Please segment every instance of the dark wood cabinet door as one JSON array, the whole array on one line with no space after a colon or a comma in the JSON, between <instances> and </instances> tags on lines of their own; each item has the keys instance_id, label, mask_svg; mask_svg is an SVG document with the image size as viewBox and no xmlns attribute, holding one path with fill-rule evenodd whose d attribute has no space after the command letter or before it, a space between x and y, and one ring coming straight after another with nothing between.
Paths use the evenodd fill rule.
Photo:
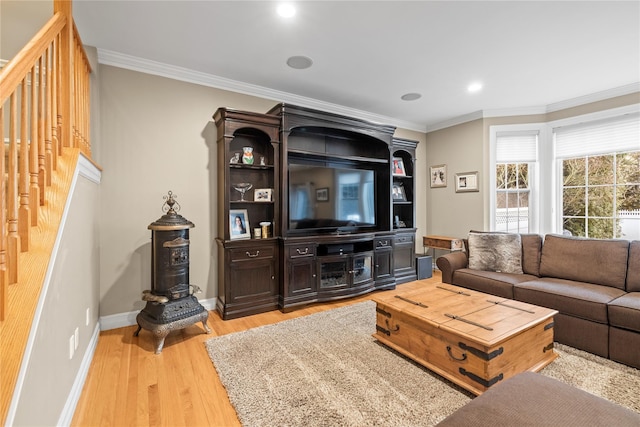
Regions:
<instances>
[{"instance_id":1,"label":"dark wood cabinet door","mask_svg":"<svg viewBox=\"0 0 640 427\"><path fill-rule=\"evenodd\" d=\"M249 301L258 301L262 299L268 299L277 294L277 286L275 286L275 261L272 259L262 259L254 261L245 261L232 263L230 268L229 299L230 303L245 303Z\"/></svg>"},{"instance_id":2,"label":"dark wood cabinet door","mask_svg":"<svg viewBox=\"0 0 640 427\"><path fill-rule=\"evenodd\" d=\"M376 283L376 286L384 281L390 281L394 279L394 275L393 252L390 248L389 250L376 251L374 257L374 275Z\"/></svg>"},{"instance_id":3,"label":"dark wood cabinet door","mask_svg":"<svg viewBox=\"0 0 640 427\"><path fill-rule=\"evenodd\" d=\"M396 281L396 283L403 283L417 279L415 264L415 240L414 233L400 233L395 237L394 248L394 270Z\"/></svg>"},{"instance_id":4,"label":"dark wood cabinet door","mask_svg":"<svg viewBox=\"0 0 640 427\"><path fill-rule=\"evenodd\" d=\"M315 259L310 259L308 260L292 262L289 265L289 270L288 291L284 298L294 298L302 296L313 296L317 291L317 265Z\"/></svg>"},{"instance_id":5,"label":"dark wood cabinet door","mask_svg":"<svg viewBox=\"0 0 640 427\"><path fill-rule=\"evenodd\" d=\"M227 261L225 266L226 270L224 283L219 283L219 289L221 302L218 306L224 320L267 311L277 308L279 294L278 261L275 244L271 243L265 245L251 245L251 248L244 246L225 249ZM245 245L251 242L241 242Z\"/></svg>"}]
</instances>

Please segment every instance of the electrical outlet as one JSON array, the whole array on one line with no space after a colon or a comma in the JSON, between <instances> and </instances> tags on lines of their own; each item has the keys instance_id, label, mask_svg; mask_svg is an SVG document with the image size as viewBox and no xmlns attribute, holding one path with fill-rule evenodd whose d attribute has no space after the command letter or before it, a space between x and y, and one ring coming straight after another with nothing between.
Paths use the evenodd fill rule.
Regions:
<instances>
[{"instance_id":1,"label":"electrical outlet","mask_svg":"<svg viewBox=\"0 0 640 427\"><path fill-rule=\"evenodd\" d=\"M89 306L86 310L86 314L85 325L88 326L89 326L90 322L90 310Z\"/></svg>"},{"instance_id":2,"label":"electrical outlet","mask_svg":"<svg viewBox=\"0 0 640 427\"><path fill-rule=\"evenodd\" d=\"M75 335L72 335L69 340L69 359L71 360L73 358L75 350Z\"/></svg>"},{"instance_id":3,"label":"electrical outlet","mask_svg":"<svg viewBox=\"0 0 640 427\"><path fill-rule=\"evenodd\" d=\"M76 327L74 333L74 350L77 350L79 343L79 329L80 328Z\"/></svg>"}]
</instances>

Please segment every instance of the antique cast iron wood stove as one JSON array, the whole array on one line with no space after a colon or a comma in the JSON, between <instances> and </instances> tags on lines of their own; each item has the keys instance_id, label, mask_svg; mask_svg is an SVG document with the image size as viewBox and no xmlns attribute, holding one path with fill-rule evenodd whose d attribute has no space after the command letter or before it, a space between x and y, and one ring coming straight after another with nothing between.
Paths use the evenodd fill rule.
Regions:
<instances>
[{"instance_id":1,"label":"antique cast iron wood stove","mask_svg":"<svg viewBox=\"0 0 640 427\"><path fill-rule=\"evenodd\" d=\"M200 291L197 286L189 284L189 228L195 227L193 223L187 220L177 213L180 209L180 205L175 201L173 193L169 191L162 208L165 213L161 218L149 225L148 229L152 230L152 263L151 290L143 291L143 300L147 301L145 307L136 317L138 328L134 335L137 336L142 328L151 331L155 336L155 354L159 354L162 350L166 336L173 330L182 329L201 321L207 334L211 332L207 324L208 312L192 293Z\"/></svg>"}]
</instances>

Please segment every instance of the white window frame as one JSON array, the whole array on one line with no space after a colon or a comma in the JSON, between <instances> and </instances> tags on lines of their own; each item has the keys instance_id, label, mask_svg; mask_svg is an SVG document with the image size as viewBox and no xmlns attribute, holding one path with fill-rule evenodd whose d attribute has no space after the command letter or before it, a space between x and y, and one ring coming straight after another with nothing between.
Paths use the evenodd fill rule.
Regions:
<instances>
[{"instance_id":1,"label":"white window frame","mask_svg":"<svg viewBox=\"0 0 640 427\"><path fill-rule=\"evenodd\" d=\"M529 233L539 233L541 221L540 214L542 201L540 199L540 187L546 180L540 179L545 173L541 174L541 152L543 144L547 134L547 126L543 123L533 123L529 124L503 125L489 126L490 133L489 186L490 190L489 195L490 216L489 223L491 232L496 230L496 193L497 189L496 174L496 168L497 164L496 157L498 135L511 133L516 134L529 133L538 135L537 152L536 154L537 160L529 169L529 183L530 189L529 212Z\"/></svg>"},{"instance_id":2,"label":"white window frame","mask_svg":"<svg viewBox=\"0 0 640 427\"><path fill-rule=\"evenodd\" d=\"M535 172L535 177L530 177L531 192L530 221L530 232L542 234L555 233L562 233L562 162L556 158L555 152L554 129L560 127L619 117L626 114L640 113L640 103L627 106L541 123L506 125L495 125L489 127L490 140L489 167L489 189L490 229L495 230L496 190L496 181L495 177L496 163L496 142L498 133L538 131L538 156Z\"/></svg>"},{"instance_id":3,"label":"white window frame","mask_svg":"<svg viewBox=\"0 0 640 427\"><path fill-rule=\"evenodd\" d=\"M623 115L640 113L640 104L626 106L584 115L548 122L548 128L549 138L554 139L552 144L554 148L552 157L549 163L553 165L554 176L562 177L562 159L558 159L555 154L555 129L565 126L569 126L609 119L614 119ZM563 183L561 178L555 179L552 184L555 195L553 199L555 213L552 218L552 230L556 233L562 233L563 223L563 213L562 208L563 204L562 197L562 191Z\"/></svg>"}]
</instances>

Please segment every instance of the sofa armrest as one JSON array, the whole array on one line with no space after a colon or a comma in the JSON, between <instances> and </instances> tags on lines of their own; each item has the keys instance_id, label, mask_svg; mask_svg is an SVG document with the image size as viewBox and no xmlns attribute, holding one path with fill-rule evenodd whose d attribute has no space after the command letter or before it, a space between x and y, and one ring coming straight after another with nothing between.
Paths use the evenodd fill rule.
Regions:
<instances>
[{"instance_id":1,"label":"sofa armrest","mask_svg":"<svg viewBox=\"0 0 640 427\"><path fill-rule=\"evenodd\" d=\"M456 251L437 258L436 263L442 274L442 279L443 283L452 284L452 280L453 272L458 269L466 268L468 264L467 256L466 252L460 251Z\"/></svg>"}]
</instances>

